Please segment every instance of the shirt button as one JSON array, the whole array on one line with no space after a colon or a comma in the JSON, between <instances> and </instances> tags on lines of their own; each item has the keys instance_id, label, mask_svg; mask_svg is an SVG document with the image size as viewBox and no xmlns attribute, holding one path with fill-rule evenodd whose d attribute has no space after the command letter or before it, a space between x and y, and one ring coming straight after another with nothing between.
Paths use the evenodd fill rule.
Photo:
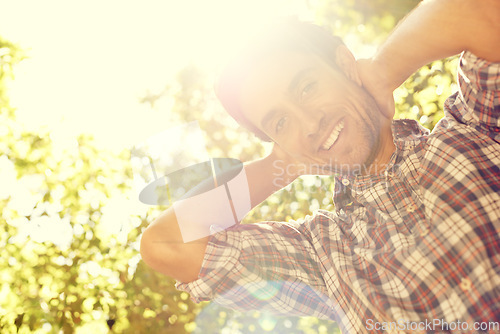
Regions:
<instances>
[{"instance_id":1,"label":"shirt button","mask_svg":"<svg viewBox=\"0 0 500 334\"><path fill-rule=\"evenodd\" d=\"M463 291L467 291L470 290L472 285L470 279L466 278L462 278L460 285L460 287Z\"/></svg>"},{"instance_id":2,"label":"shirt button","mask_svg":"<svg viewBox=\"0 0 500 334\"><path fill-rule=\"evenodd\" d=\"M342 184L346 186L348 186L350 183L348 179L342 179Z\"/></svg>"},{"instance_id":3,"label":"shirt button","mask_svg":"<svg viewBox=\"0 0 500 334\"><path fill-rule=\"evenodd\" d=\"M409 214L410 213L414 212L417 208L418 207L414 204L411 204L407 206L406 210Z\"/></svg>"}]
</instances>

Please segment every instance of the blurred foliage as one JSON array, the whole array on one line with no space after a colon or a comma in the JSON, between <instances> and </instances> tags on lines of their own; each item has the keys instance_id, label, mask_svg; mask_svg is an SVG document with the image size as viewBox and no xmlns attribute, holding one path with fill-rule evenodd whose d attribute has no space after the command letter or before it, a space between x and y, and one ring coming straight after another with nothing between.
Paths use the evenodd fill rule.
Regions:
<instances>
[{"instance_id":1,"label":"blurred foliage","mask_svg":"<svg viewBox=\"0 0 500 334\"><path fill-rule=\"evenodd\" d=\"M13 116L13 110L9 106L9 101L6 90L6 81L13 78L13 65L17 63L22 60L25 56L21 49L15 44L9 41L5 40L0 36L0 109L0 114L6 115Z\"/></svg>"},{"instance_id":2,"label":"blurred foliage","mask_svg":"<svg viewBox=\"0 0 500 334\"><path fill-rule=\"evenodd\" d=\"M116 155L96 148L91 139L83 135L63 149L53 144L48 132L26 133L17 121L4 98L0 118L0 208L2 214L0 225L0 333L86 333L93 332L140 333L148 329L158 332L182 333L190 329L200 307L189 300L188 294L175 290L173 280L152 271L140 261L138 242L141 231L160 212L160 208L148 209L127 196L131 188L132 173L128 167L129 151ZM11 58L5 68L10 68L18 50L13 44L1 44L0 49L7 48Z\"/></svg>"},{"instance_id":3,"label":"blurred foliage","mask_svg":"<svg viewBox=\"0 0 500 334\"><path fill-rule=\"evenodd\" d=\"M348 39L354 37L360 42L358 46L367 44L372 45L378 45L384 40L395 25L399 21L414 7L421 1L417 0L349 0L341 1L332 0L330 1L321 1L317 4L311 4L316 13L315 21L319 24L325 26L330 27L333 33Z\"/></svg>"},{"instance_id":4,"label":"blurred foliage","mask_svg":"<svg viewBox=\"0 0 500 334\"><path fill-rule=\"evenodd\" d=\"M311 318L278 317L258 312L242 313L228 310L211 303L193 304L187 294L176 290L172 279L153 272L140 261L137 244L142 231L164 207L142 207L130 193L132 176L128 161L130 153L112 154L96 147L91 138L83 136L64 149L55 146L47 132L27 133L16 120L14 111L9 106L4 86L5 79L11 75L13 65L24 57L16 45L0 39L0 203L1 216L0 225L0 333L7 333L107 333L263 333L336 333L338 329L335 323ZM197 120L205 131L209 154L213 157L231 157L246 161L262 156L269 148L229 118L215 100L207 75L193 65L181 71L175 84L169 85L159 94L142 98L160 112L165 112L156 102L168 99L173 123ZM325 0L308 3L316 10L316 22L327 26L348 41L348 45L378 45L394 26L419 1L411 0ZM397 117L417 119L431 130L441 117L444 100L454 88L453 80L457 58L445 61L437 61L422 68L395 92ZM245 218L244 223L266 220L286 221L303 217L317 209L332 209L332 178L311 176L301 178L265 201Z\"/></svg>"}]
</instances>

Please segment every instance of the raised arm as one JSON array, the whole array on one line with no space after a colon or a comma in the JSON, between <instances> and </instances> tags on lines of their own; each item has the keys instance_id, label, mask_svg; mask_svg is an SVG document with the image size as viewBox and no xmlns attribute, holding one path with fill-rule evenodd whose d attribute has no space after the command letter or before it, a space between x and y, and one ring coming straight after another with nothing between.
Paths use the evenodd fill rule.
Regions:
<instances>
[{"instance_id":1,"label":"raised arm","mask_svg":"<svg viewBox=\"0 0 500 334\"><path fill-rule=\"evenodd\" d=\"M207 237L190 242L184 243L174 210L170 207L148 227L143 234L141 241L141 254L144 261L155 270L159 272L184 282L189 282L197 279L202 263L208 239ZM257 205L275 192L295 179L295 175L282 174L287 171L284 167L286 157L276 148L270 155L265 158L245 164L245 172L247 176L252 208ZM193 210L198 209L193 206Z\"/></svg>"},{"instance_id":2,"label":"raised arm","mask_svg":"<svg viewBox=\"0 0 500 334\"><path fill-rule=\"evenodd\" d=\"M496 62L500 61L500 1L496 0L427 0L422 2L400 22L384 43L380 47L372 59L360 63L360 71L364 85L382 107L387 109L387 101L393 90L403 83L410 75L422 66L434 60L445 58L466 50L470 51L480 58Z\"/></svg>"}]
</instances>

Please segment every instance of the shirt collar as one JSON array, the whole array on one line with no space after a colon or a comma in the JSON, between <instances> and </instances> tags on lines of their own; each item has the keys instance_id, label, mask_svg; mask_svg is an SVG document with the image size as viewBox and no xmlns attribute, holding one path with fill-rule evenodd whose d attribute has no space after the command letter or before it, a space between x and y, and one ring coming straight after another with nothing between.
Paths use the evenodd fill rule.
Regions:
<instances>
[{"instance_id":1,"label":"shirt collar","mask_svg":"<svg viewBox=\"0 0 500 334\"><path fill-rule=\"evenodd\" d=\"M401 119L399 120L393 120L391 127L392 128L393 138L394 143L396 146L397 150L407 150L412 148L419 144L423 141L425 141L430 132L428 129L424 128L421 124L414 120L406 119Z\"/></svg>"},{"instance_id":2,"label":"shirt collar","mask_svg":"<svg viewBox=\"0 0 500 334\"><path fill-rule=\"evenodd\" d=\"M337 175L335 178L335 189L333 198L336 206L341 209L345 206L352 203L353 199L349 188L359 188L366 189L367 185L374 185L387 176L387 173L393 173L400 160L411 150L426 140L430 131L422 126L416 120L402 119L392 121L391 128L393 135L393 141L397 149L392 156L386 168L378 174L374 175Z\"/></svg>"}]
</instances>

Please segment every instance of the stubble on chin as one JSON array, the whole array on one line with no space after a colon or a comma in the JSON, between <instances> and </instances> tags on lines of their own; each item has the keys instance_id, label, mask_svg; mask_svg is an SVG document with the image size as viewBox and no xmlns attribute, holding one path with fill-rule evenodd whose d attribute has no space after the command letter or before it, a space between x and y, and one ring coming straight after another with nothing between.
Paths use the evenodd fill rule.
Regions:
<instances>
[{"instance_id":1,"label":"stubble on chin","mask_svg":"<svg viewBox=\"0 0 500 334\"><path fill-rule=\"evenodd\" d=\"M349 157L348 161L341 163L340 173L344 175L358 175L373 174L372 167L380 149L380 138L379 131L365 126L359 130L359 141L351 148L351 152L347 154Z\"/></svg>"}]
</instances>

